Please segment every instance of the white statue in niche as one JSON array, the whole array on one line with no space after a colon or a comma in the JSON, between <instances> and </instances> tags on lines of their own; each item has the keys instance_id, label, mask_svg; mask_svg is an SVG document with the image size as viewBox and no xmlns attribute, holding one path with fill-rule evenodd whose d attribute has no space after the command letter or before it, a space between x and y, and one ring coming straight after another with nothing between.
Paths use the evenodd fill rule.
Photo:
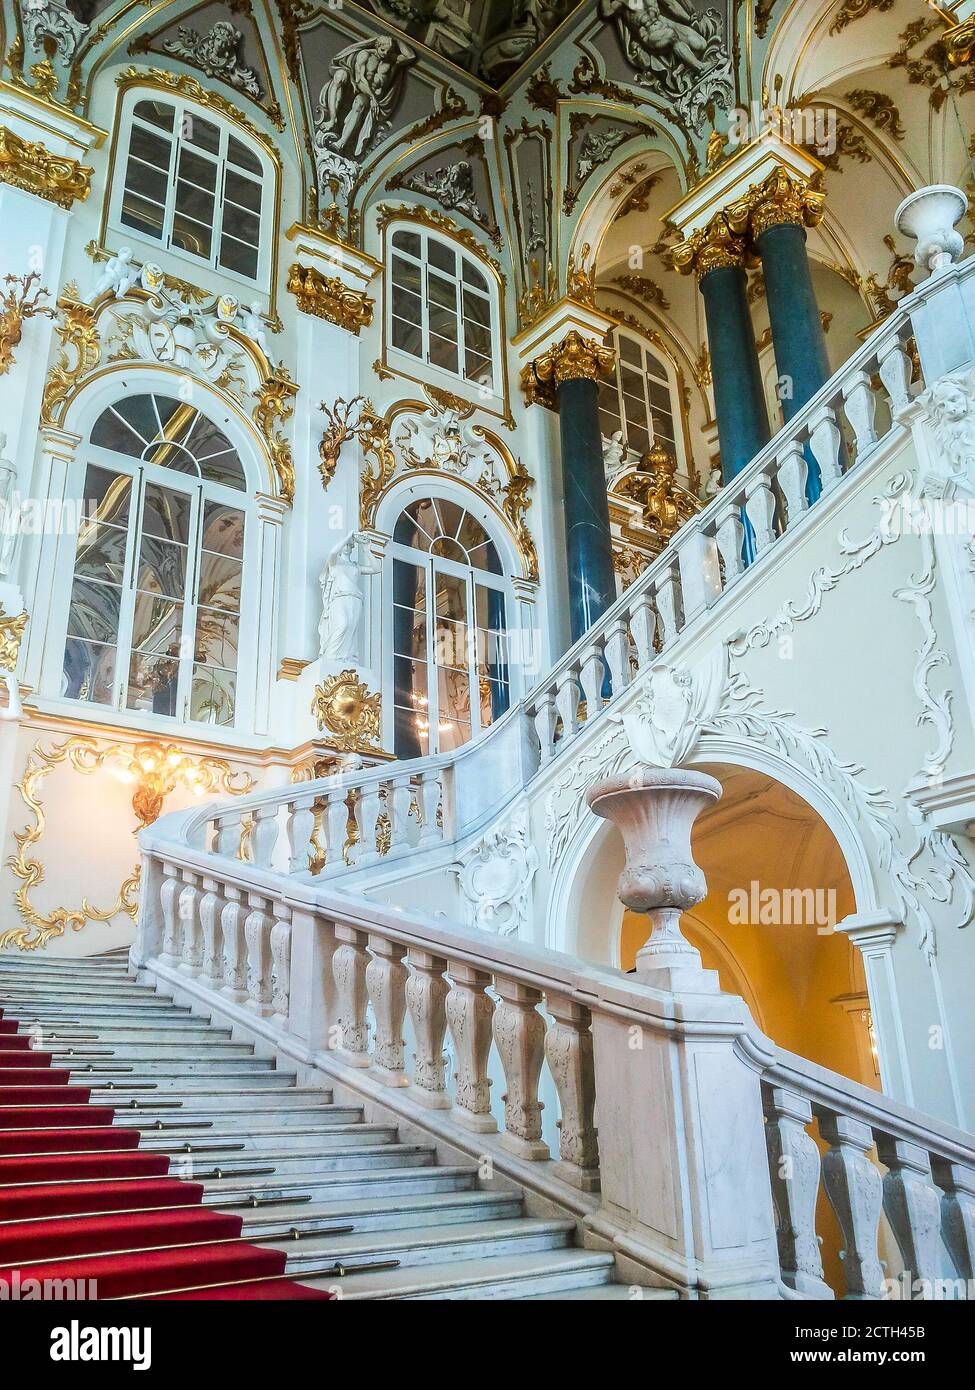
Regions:
<instances>
[{"instance_id":1,"label":"white statue in niche","mask_svg":"<svg viewBox=\"0 0 975 1390\"><path fill-rule=\"evenodd\" d=\"M319 627L320 657L338 661L355 661L358 656L359 631L364 607L363 577L381 572L381 564L363 557L361 553L362 541L351 532L333 551L322 570L319 580L321 590L322 612Z\"/></svg>"},{"instance_id":2,"label":"white statue in niche","mask_svg":"<svg viewBox=\"0 0 975 1390\"><path fill-rule=\"evenodd\" d=\"M128 247L121 247L117 254L109 258L102 273L96 283L91 297L92 302L109 290L115 298L123 298L138 280L140 275L138 268L132 264L133 250Z\"/></svg>"},{"instance_id":3,"label":"white statue in niche","mask_svg":"<svg viewBox=\"0 0 975 1390\"><path fill-rule=\"evenodd\" d=\"M17 471L12 461L6 457L7 435L0 431L0 580L8 579L12 575L17 544L22 526L22 511L15 498Z\"/></svg>"},{"instance_id":4,"label":"white statue in niche","mask_svg":"<svg viewBox=\"0 0 975 1390\"><path fill-rule=\"evenodd\" d=\"M626 446L623 439L623 430L618 430L603 444L603 457L606 479L607 483L612 483L624 466L626 458Z\"/></svg>"}]
</instances>

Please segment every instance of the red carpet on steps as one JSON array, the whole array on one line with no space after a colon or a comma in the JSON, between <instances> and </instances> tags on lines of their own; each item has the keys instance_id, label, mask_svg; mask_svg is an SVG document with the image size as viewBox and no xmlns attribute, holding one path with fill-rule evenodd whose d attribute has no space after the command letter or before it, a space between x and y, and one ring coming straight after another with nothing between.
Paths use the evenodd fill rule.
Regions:
<instances>
[{"instance_id":1,"label":"red carpet on steps","mask_svg":"<svg viewBox=\"0 0 975 1390\"><path fill-rule=\"evenodd\" d=\"M169 1157L138 1150L139 1131L113 1126L114 1108L89 1104L90 1088L69 1086L70 1071L51 1066L51 1053L31 1050L29 1035L18 1032L19 1022L0 1007L0 1283L17 1271L22 1286L27 1279L94 1282L99 1299L146 1294L166 1299L251 1301L329 1299L334 1296L281 1278L288 1257L282 1252L240 1240L243 1217L202 1207L203 1184L168 1176Z\"/></svg>"}]
</instances>

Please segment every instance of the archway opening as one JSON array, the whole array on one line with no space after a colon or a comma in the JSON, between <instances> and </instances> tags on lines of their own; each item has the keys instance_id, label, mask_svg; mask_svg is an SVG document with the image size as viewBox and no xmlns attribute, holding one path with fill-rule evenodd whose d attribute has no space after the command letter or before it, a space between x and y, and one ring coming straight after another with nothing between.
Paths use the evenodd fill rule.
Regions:
<instances>
[{"instance_id":1,"label":"archway opening","mask_svg":"<svg viewBox=\"0 0 975 1390\"><path fill-rule=\"evenodd\" d=\"M722 990L742 995L761 1029L783 1047L861 1083L879 1089L880 1082L866 985L859 953L835 926L856 909L853 885L840 847L824 819L794 791L764 774L741 766L713 764L702 767L722 782L723 797L697 820L693 838L693 853L708 882L708 897L681 920L685 936L701 953L704 967L717 970ZM628 971L649 932L646 917L623 909L618 928L618 965ZM614 833L600 850L600 881L615 883L616 861L623 862L622 843Z\"/></svg>"}]
</instances>

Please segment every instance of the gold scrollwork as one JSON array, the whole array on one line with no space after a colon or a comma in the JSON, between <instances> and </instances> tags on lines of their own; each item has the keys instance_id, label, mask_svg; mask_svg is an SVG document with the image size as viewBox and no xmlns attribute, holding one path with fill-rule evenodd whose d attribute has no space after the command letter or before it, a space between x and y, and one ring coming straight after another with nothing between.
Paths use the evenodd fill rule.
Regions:
<instances>
[{"instance_id":1,"label":"gold scrollwork","mask_svg":"<svg viewBox=\"0 0 975 1390\"><path fill-rule=\"evenodd\" d=\"M306 267L296 263L291 266L288 273L287 290L295 296L299 310L324 319L358 336L361 329L372 324L375 299L346 285L337 277L326 276L313 267Z\"/></svg>"},{"instance_id":2,"label":"gold scrollwork","mask_svg":"<svg viewBox=\"0 0 975 1390\"><path fill-rule=\"evenodd\" d=\"M352 668L326 679L315 688L311 709L320 730L329 732L333 737L338 750L344 752L374 752L380 737L381 697L379 693L371 693Z\"/></svg>"},{"instance_id":3,"label":"gold scrollwork","mask_svg":"<svg viewBox=\"0 0 975 1390\"><path fill-rule=\"evenodd\" d=\"M283 499L290 505L295 499L295 470L291 446L277 425L286 422L292 415L298 386L281 368L263 381L257 392L257 402L253 414L254 421L264 440L279 483Z\"/></svg>"},{"instance_id":4,"label":"gold scrollwork","mask_svg":"<svg viewBox=\"0 0 975 1390\"><path fill-rule=\"evenodd\" d=\"M161 810L164 796L179 783L201 792L218 789L236 795L252 790L255 780L247 773L234 773L226 759L206 756L199 759L174 745L148 741L134 745L114 744L99 748L95 739L85 735L74 735L46 749L37 741L27 759L18 789L34 820L13 836L18 850L6 863L21 884L14 897L23 924L0 933L0 947L13 946L26 951L42 948L68 930L79 931L90 921L108 922L123 912L134 920L137 914L140 865L124 880L114 903L107 910L93 907L86 896L78 908L57 907L44 914L30 900L30 892L45 879L45 866L30 855L46 829L46 817L41 800L42 783L55 767L66 762L78 773L92 774L111 761L123 763L122 775L135 783L132 806L140 827L153 823Z\"/></svg>"},{"instance_id":5,"label":"gold scrollwork","mask_svg":"<svg viewBox=\"0 0 975 1390\"><path fill-rule=\"evenodd\" d=\"M15 670L21 643L29 616L26 610L16 616L7 615L0 606L0 671L11 673Z\"/></svg>"},{"instance_id":6,"label":"gold scrollwork","mask_svg":"<svg viewBox=\"0 0 975 1390\"><path fill-rule=\"evenodd\" d=\"M89 196L93 168L68 157L53 154L40 142L25 141L8 128L0 126L0 183L6 183L43 198L65 209L70 209L76 200L83 201Z\"/></svg>"},{"instance_id":7,"label":"gold scrollwork","mask_svg":"<svg viewBox=\"0 0 975 1390\"><path fill-rule=\"evenodd\" d=\"M527 577L535 582L539 580L539 566L536 546L524 518L531 504L529 493L534 481L523 464L520 460L515 463L513 472L502 492L502 510L514 529L526 569Z\"/></svg>"},{"instance_id":8,"label":"gold scrollwork","mask_svg":"<svg viewBox=\"0 0 975 1390\"><path fill-rule=\"evenodd\" d=\"M396 462L387 422L377 414L371 400L360 395L347 402L339 397L331 408L323 401L320 406L328 422L319 447L320 462L319 467L323 487L327 487L333 478L342 446L352 438L357 439L367 461L360 477L360 527L370 526L376 505L395 472Z\"/></svg>"},{"instance_id":9,"label":"gold scrollwork","mask_svg":"<svg viewBox=\"0 0 975 1390\"><path fill-rule=\"evenodd\" d=\"M594 338L585 338L577 329L570 329L565 337L527 365L522 372L522 386L528 393L533 381L544 387L556 387L569 380L580 379L596 380L611 373L615 364L615 350L599 342Z\"/></svg>"},{"instance_id":10,"label":"gold scrollwork","mask_svg":"<svg viewBox=\"0 0 975 1390\"><path fill-rule=\"evenodd\" d=\"M82 377L97 366L100 355L100 341L93 308L63 294L58 303L62 318L55 328L61 343L60 352L48 374L42 398L41 413L41 424L48 427L58 424L58 410Z\"/></svg>"},{"instance_id":11,"label":"gold scrollwork","mask_svg":"<svg viewBox=\"0 0 975 1390\"><path fill-rule=\"evenodd\" d=\"M0 375L5 375L13 364L13 349L21 343L24 320L38 316L56 318L55 310L42 302L42 297L47 298L50 292L38 284L40 274L35 271L20 277L9 273L3 280L10 288L0 296Z\"/></svg>"}]
</instances>

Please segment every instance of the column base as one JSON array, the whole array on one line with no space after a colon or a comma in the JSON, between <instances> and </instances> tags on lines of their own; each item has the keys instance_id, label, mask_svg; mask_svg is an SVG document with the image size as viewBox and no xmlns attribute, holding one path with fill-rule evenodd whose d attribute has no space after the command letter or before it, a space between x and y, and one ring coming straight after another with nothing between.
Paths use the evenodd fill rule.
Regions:
<instances>
[{"instance_id":1,"label":"column base","mask_svg":"<svg viewBox=\"0 0 975 1390\"><path fill-rule=\"evenodd\" d=\"M411 1085L410 1098L426 1108L431 1109L448 1109L452 1108L452 1103L446 1092L434 1092Z\"/></svg>"},{"instance_id":2,"label":"column base","mask_svg":"<svg viewBox=\"0 0 975 1390\"><path fill-rule=\"evenodd\" d=\"M555 1164L554 1171L558 1177L581 1191L590 1193L600 1191L600 1177L598 1168L584 1169L568 1161L560 1160Z\"/></svg>"},{"instance_id":3,"label":"column base","mask_svg":"<svg viewBox=\"0 0 975 1390\"><path fill-rule=\"evenodd\" d=\"M501 1136L501 1143L504 1148L526 1161L548 1161L551 1157L551 1153L547 1144L540 1140L532 1141L524 1139L518 1136L503 1132Z\"/></svg>"},{"instance_id":4,"label":"column base","mask_svg":"<svg viewBox=\"0 0 975 1390\"><path fill-rule=\"evenodd\" d=\"M683 992L705 994L715 994L720 992L718 971L705 969L688 961L685 965L678 963L679 957L660 963L642 962L638 954L636 972L638 980L654 988L675 993Z\"/></svg>"},{"instance_id":5,"label":"column base","mask_svg":"<svg viewBox=\"0 0 975 1390\"><path fill-rule=\"evenodd\" d=\"M452 1112L453 1119L464 1128L476 1133L496 1133L498 1128L496 1121L490 1114L475 1114L454 1105Z\"/></svg>"},{"instance_id":6,"label":"column base","mask_svg":"<svg viewBox=\"0 0 975 1390\"><path fill-rule=\"evenodd\" d=\"M392 1071L380 1066L373 1066L372 1073L376 1080L386 1087L401 1088L411 1085L409 1079L403 1071Z\"/></svg>"},{"instance_id":7,"label":"column base","mask_svg":"<svg viewBox=\"0 0 975 1390\"><path fill-rule=\"evenodd\" d=\"M366 1068L371 1066L371 1059L367 1053L350 1052L340 1047L332 1050L332 1055L347 1066L358 1068Z\"/></svg>"}]
</instances>

